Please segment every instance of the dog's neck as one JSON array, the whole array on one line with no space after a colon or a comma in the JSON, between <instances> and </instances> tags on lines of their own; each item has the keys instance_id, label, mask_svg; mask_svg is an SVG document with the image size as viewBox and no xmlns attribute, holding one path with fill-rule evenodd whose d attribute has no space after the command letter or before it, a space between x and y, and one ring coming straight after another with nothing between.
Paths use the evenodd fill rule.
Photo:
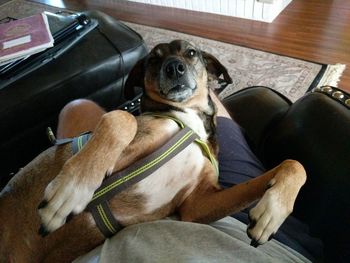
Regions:
<instances>
[{"instance_id":1,"label":"dog's neck","mask_svg":"<svg viewBox=\"0 0 350 263\"><path fill-rule=\"evenodd\" d=\"M151 112L158 112L163 113L168 112L173 110L176 111L182 111L184 110L180 108L175 106L163 103L155 100L144 94L142 98L140 108L141 106L141 111L142 113Z\"/></svg>"},{"instance_id":2,"label":"dog's neck","mask_svg":"<svg viewBox=\"0 0 350 263\"><path fill-rule=\"evenodd\" d=\"M186 108L182 108L156 101L144 94L141 104L141 113L151 112L164 113L169 114L175 117L181 121L187 126L193 130L199 135L202 140L206 141L210 144L213 153L217 154L216 127L216 114L217 110L209 94L207 97L207 103L205 103L206 107L204 108L196 107Z\"/></svg>"}]
</instances>

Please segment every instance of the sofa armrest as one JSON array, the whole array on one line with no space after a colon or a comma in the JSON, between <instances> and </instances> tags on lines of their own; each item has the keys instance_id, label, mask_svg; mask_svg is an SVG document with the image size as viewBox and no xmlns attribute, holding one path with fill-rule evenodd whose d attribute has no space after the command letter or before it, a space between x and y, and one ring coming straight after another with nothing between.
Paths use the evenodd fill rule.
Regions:
<instances>
[{"instance_id":1,"label":"sofa armrest","mask_svg":"<svg viewBox=\"0 0 350 263\"><path fill-rule=\"evenodd\" d=\"M300 161L304 166L308 175L308 182L302 190L299 196L300 202L298 202L295 210L297 215L302 215L317 234L328 235L334 235L334 224L343 225L349 225L344 212L344 207L350 207L350 142L349 138L350 132L350 107L345 104L345 100L349 99L350 95L342 92L344 99L337 99L334 94L341 91L335 88L326 87L321 90L307 94L292 105L284 117L274 129L269 131L261 147L265 157L264 162L272 167L285 159L291 158ZM323 220L331 213L333 218L328 221Z\"/></svg>"},{"instance_id":2,"label":"sofa armrest","mask_svg":"<svg viewBox=\"0 0 350 263\"><path fill-rule=\"evenodd\" d=\"M247 133L248 138L252 138L257 151L258 156L268 169L277 165L285 159L294 159L304 164L308 177L307 182L298 195L293 214L308 224L312 234L321 238L325 245L325 254L328 259L335 258L349 249L348 235L350 234L350 155L350 95L345 92L333 87L323 87L305 95L289 107L281 103L282 111L273 108L279 106L273 102L273 106L265 105L260 98L256 99L256 94L248 96L249 90L245 91L245 95L243 99L235 95L231 96L230 100L225 102L232 115Z\"/></svg>"},{"instance_id":3,"label":"sofa armrest","mask_svg":"<svg viewBox=\"0 0 350 263\"><path fill-rule=\"evenodd\" d=\"M224 99L223 103L233 119L242 127L245 136L251 148L259 159L263 160L263 153L260 146L265 139L268 131L273 128L273 126L277 124L286 113L291 105L291 101L279 93L269 88L261 86L255 86L244 89L233 94Z\"/></svg>"}]
</instances>

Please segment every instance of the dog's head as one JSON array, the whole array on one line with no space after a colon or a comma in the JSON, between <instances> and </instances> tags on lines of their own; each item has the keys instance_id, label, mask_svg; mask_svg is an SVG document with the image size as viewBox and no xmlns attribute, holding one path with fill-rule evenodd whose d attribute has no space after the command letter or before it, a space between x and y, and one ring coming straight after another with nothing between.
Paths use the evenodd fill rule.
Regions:
<instances>
[{"instance_id":1,"label":"dog's head","mask_svg":"<svg viewBox=\"0 0 350 263\"><path fill-rule=\"evenodd\" d=\"M206 100L208 96L208 86L207 84L208 78L217 79L222 75L226 84L233 83L227 72L226 68L213 56L199 49L191 43L181 40L176 40L169 43L160 44L153 48L149 54L143 59L137 63L130 73L125 86L125 95L128 100L135 96L134 89L137 86L144 88L145 95L154 101L164 104L182 108L183 106L190 107L198 106L202 100Z\"/></svg>"}]
</instances>

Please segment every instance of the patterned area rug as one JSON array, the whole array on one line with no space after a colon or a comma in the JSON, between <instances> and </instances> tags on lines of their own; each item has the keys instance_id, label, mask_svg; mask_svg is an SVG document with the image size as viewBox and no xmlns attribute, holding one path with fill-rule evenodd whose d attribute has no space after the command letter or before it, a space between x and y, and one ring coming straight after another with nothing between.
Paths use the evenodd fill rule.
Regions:
<instances>
[{"instance_id":1,"label":"patterned area rug","mask_svg":"<svg viewBox=\"0 0 350 263\"><path fill-rule=\"evenodd\" d=\"M312 88L317 86L328 85L337 86L340 77L345 68L345 65L325 65L270 53L235 45L225 43L194 36L167 30L130 23L125 23L129 26L142 35L148 47L151 48L157 44L175 39L184 39L192 42L196 44L202 49L214 55L227 69L233 80L232 84L228 86L219 94L220 98L224 98L237 91L250 86L268 86L278 91L288 97L291 101L295 101ZM56 12L61 10L61 9L22 0L12 0L0 6L0 20L6 17L21 18L45 11Z\"/></svg>"}]
</instances>

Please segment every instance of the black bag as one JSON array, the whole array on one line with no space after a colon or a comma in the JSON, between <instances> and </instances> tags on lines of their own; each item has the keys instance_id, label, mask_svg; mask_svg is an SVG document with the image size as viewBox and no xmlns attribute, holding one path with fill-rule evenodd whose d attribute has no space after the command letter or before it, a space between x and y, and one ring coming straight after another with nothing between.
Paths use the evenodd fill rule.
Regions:
<instances>
[{"instance_id":1,"label":"black bag","mask_svg":"<svg viewBox=\"0 0 350 263\"><path fill-rule=\"evenodd\" d=\"M61 34L61 41L53 47L34 57L41 57L29 63L15 67L0 78L0 188L10 179L10 173L15 173L38 154L50 145L46 135L46 128L50 126L56 129L58 113L66 103L78 98L85 98L92 99L107 110L114 109L121 105L134 105L133 109L137 109L137 102L127 102L124 98L123 88L127 75L136 62L147 54L147 50L141 36L127 26L100 12L86 12L68 17L48 13L49 24L53 35ZM71 27L72 23L79 23L82 28Z\"/></svg>"}]
</instances>

